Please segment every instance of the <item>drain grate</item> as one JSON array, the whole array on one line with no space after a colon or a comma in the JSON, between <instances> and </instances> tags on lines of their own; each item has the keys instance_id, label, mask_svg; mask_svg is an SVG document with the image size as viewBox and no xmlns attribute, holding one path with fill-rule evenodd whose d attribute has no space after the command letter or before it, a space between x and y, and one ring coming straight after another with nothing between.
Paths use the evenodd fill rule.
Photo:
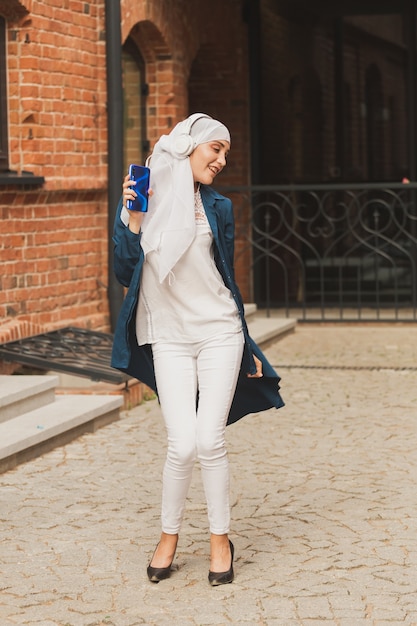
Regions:
<instances>
[{"instance_id":1,"label":"drain grate","mask_svg":"<svg viewBox=\"0 0 417 626\"><path fill-rule=\"evenodd\" d=\"M110 364L113 335L74 327L67 327L62 329L17 340L0 345L0 359L44 370L50 370L68 373L91 379L95 381L103 381L118 384L128 381L130 377L112 368Z\"/></svg>"}]
</instances>

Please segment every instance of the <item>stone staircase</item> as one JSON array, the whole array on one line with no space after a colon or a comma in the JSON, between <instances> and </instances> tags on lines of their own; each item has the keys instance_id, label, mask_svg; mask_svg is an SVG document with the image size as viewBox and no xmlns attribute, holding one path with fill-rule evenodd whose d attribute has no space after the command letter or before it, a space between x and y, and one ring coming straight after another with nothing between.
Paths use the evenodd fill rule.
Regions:
<instances>
[{"instance_id":1,"label":"stone staircase","mask_svg":"<svg viewBox=\"0 0 417 626\"><path fill-rule=\"evenodd\" d=\"M97 383L85 378L56 372L49 372L44 375L0 375L0 473L10 470L17 465L67 443L85 432L92 432L109 423L119 419L122 408L129 408L140 402L142 397L141 384L131 379L132 386ZM268 317L257 311L256 305L246 304L245 310L249 331L253 339L263 348L286 334L295 330L296 320L286 318ZM139 387L138 401L132 402L135 387Z\"/></svg>"},{"instance_id":2,"label":"stone staircase","mask_svg":"<svg viewBox=\"0 0 417 626\"><path fill-rule=\"evenodd\" d=\"M86 432L91 432L119 418L120 407L123 403L123 398L119 396L91 395L66 395L58 396L54 393L59 382L58 376L44 375L12 376L2 375L0 379L0 472L7 471L19 464L46 452L73 439Z\"/></svg>"}]
</instances>

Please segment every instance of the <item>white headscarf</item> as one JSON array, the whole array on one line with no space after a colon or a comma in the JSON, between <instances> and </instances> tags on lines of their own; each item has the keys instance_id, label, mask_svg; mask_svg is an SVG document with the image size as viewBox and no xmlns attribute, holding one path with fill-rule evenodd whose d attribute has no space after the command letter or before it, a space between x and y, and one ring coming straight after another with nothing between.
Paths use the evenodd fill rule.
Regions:
<instances>
[{"instance_id":1,"label":"white headscarf","mask_svg":"<svg viewBox=\"0 0 417 626\"><path fill-rule=\"evenodd\" d=\"M178 136L189 132L193 141L193 149L199 144L216 140L230 142L230 133L224 125L204 114L196 113L176 125L169 135L162 135L156 144L148 164L151 170L150 184L153 194L149 199L148 211L143 219L141 245L146 255L153 250L159 254L159 279L161 283L168 275L194 239L196 231L194 209L194 182L189 157L180 155L175 149L175 141Z\"/></svg>"}]
</instances>

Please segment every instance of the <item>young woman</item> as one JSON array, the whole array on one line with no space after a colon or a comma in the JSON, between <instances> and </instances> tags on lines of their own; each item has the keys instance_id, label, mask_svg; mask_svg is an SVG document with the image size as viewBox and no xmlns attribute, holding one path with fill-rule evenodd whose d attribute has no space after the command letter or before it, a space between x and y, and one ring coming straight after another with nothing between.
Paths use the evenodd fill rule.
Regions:
<instances>
[{"instance_id":1,"label":"young woman","mask_svg":"<svg viewBox=\"0 0 417 626\"><path fill-rule=\"evenodd\" d=\"M134 184L126 175L115 223L115 272L119 281L129 289L122 307L114 338L112 365L140 380L157 392L167 433L168 446L163 478L161 537L147 570L150 581L158 582L170 576L192 472L196 459L200 464L208 511L211 551L209 581L211 585L230 583L234 577L233 565L234 547L228 536L230 528L229 470L225 441L225 426L250 413L283 406L279 391L279 377L248 333L241 296L234 277L234 223L231 201L216 192L210 185L225 166L230 147L230 133L223 124L204 114L193 114L159 139L150 158L151 190L148 213L127 211L126 202L135 198Z\"/></svg>"}]
</instances>

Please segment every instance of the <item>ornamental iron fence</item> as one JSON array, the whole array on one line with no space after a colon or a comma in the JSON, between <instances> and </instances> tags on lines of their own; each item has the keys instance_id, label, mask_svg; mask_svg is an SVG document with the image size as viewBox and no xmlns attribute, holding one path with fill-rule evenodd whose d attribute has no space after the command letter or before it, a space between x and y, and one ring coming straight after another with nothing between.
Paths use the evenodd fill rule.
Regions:
<instances>
[{"instance_id":1,"label":"ornamental iron fence","mask_svg":"<svg viewBox=\"0 0 417 626\"><path fill-rule=\"evenodd\" d=\"M302 321L417 321L417 183L356 184L230 187L219 190L233 200L236 222L236 265L245 257L246 266L251 266L251 286L254 302L270 316L271 309L279 309L287 316L295 316Z\"/></svg>"}]
</instances>

